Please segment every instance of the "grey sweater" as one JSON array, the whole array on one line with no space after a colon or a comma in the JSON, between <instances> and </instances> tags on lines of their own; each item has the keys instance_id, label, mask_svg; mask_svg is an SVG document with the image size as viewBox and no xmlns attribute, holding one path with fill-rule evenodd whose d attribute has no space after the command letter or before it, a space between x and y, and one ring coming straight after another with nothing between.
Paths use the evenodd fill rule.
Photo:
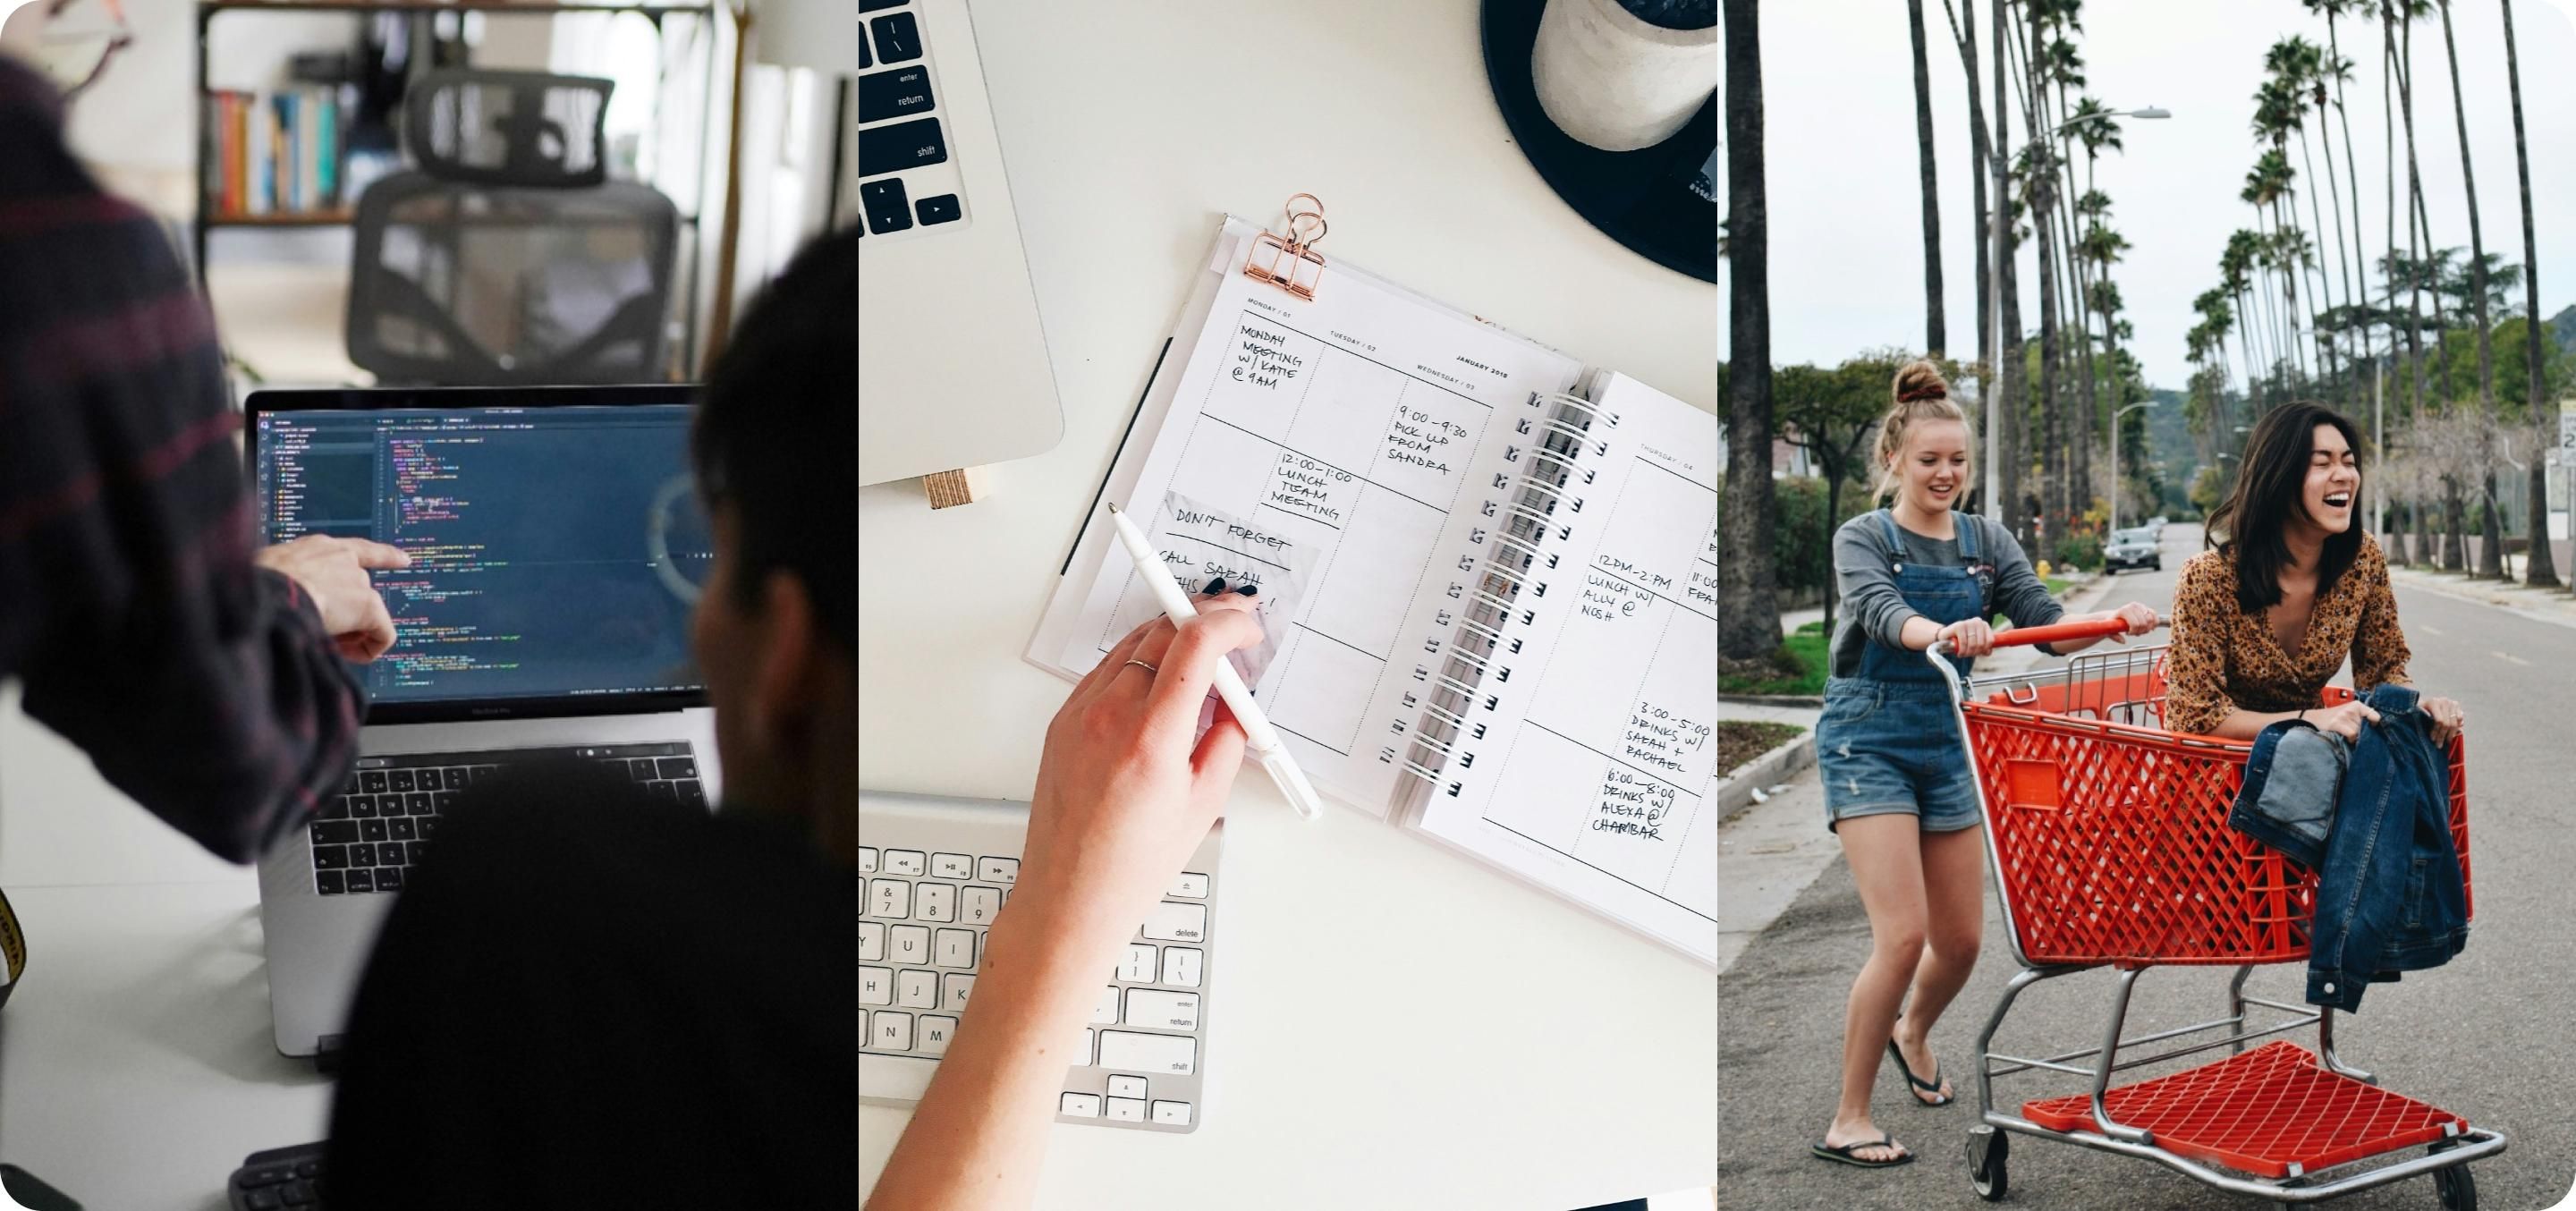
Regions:
<instances>
[{"instance_id":1,"label":"grey sweater","mask_svg":"<svg viewBox=\"0 0 2576 1211\"><path fill-rule=\"evenodd\" d=\"M1831 672L1835 676L1854 676L1860 671L1863 647L1870 639L1900 650L1903 624L1916 615L1899 594L1891 566L1898 562L1935 566L1963 566L1958 541L1929 538L1897 526L1903 549L1892 549L1877 511L1847 520L1834 535L1833 556L1841 601L1832 646ZM2025 554L2001 523L1980 515L1961 515L1960 523L1977 525L1979 560L1995 569L1989 604L1991 612L2005 615L2017 626L2045 625L2057 621L2065 612L2038 578Z\"/></svg>"}]
</instances>

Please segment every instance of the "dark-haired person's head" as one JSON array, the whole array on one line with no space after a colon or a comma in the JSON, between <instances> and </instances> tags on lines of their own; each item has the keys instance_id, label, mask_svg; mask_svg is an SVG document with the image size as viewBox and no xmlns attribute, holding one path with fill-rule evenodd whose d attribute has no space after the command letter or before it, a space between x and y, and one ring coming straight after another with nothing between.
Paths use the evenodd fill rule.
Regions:
<instances>
[{"instance_id":1,"label":"dark-haired person's head","mask_svg":"<svg viewBox=\"0 0 2576 1211\"><path fill-rule=\"evenodd\" d=\"M2292 544L2320 541L2315 593L2322 597L2358 556L2364 535L2356 514L2362 486L2358 433L2350 419L2319 403L2299 402L2282 405L2261 416L2248 436L2237 478L2227 499L2209 516L2209 534L2236 558L2239 607L2253 613L2281 601L2280 575L2292 563Z\"/></svg>"},{"instance_id":2,"label":"dark-haired person's head","mask_svg":"<svg viewBox=\"0 0 2576 1211\"><path fill-rule=\"evenodd\" d=\"M855 716L857 305L856 236L842 231L814 240L753 302L703 387L693 438L694 468L714 525L716 553L693 623L695 647L712 702L728 807L783 812L801 819L816 841L838 859L855 862Z\"/></svg>"}]
</instances>

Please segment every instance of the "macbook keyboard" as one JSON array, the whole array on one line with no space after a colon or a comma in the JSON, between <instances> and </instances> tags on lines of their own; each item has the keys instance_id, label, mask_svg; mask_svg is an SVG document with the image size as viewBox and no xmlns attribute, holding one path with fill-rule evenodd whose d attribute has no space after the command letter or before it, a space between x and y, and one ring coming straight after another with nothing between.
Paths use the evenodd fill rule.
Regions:
<instances>
[{"instance_id":1,"label":"macbook keyboard","mask_svg":"<svg viewBox=\"0 0 2576 1211\"><path fill-rule=\"evenodd\" d=\"M324 896L399 891L445 814L465 789L513 765L566 758L590 761L641 786L660 800L704 807L707 801L691 745L685 741L594 746L363 756L338 794L323 803L308 826L316 891Z\"/></svg>"},{"instance_id":2,"label":"macbook keyboard","mask_svg":"<svg viewBox=\"0 0 2576 1211\"><path fill-rule=\"evenodd\" d=\"M931 232L966 219L961 175L956 169L943 108L946 88L977 83L937 80L924 42L923 19L914 0L859 0L861 23L857 88L857 171L863 236Z\"/></svg>"},{"instance_id":3,"label":"macbook keyboard","mask_svg":"<svg viewBox=\"0 0 2576 1211\"><path fill-rule=\"evenodd\" d=\"M859 992L863 1054L935 1060L947 1052L974 988L991 922L1007 902L1020 873L1017 855L862 845L857 853L863 893L859 929ZM1210 872L1188 871L1178 875L1103 981L1091 1018L1081 1034L1058 1104L1058 1120L1175 1131L1193 1128L1200 1099L1206 960L1214 887Z\"/></svg>"}]
</instances>

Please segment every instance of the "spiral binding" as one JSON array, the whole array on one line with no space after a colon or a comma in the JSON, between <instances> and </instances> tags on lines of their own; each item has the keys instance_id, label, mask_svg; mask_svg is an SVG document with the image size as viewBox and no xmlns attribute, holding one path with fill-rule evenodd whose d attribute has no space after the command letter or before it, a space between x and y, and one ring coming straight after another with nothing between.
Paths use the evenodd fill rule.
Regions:
<instances>
[{"instance_id":1,"label":"spiral binding","mask_svg":"<svg viewBox=\"0 0 2576 1211\"><path fill-rule=\"evenodd\" d=\"M1478 530L1478 541L1490 540L1489 552L1471 584L1453 584L1450 595L1463 603L1453 638L1426 649L1439 666L1417 665L1414 675L1427 686L1421 697L1407 693L1405 703L1423 709L1418 723L1394 725L1405 752L1389 745L1379 755L1409 774L1436 788L1453 761L1461 770L1472 765L1475 756L1461 747L1484 737L1484 725L1473 722L1474 711L1494 709L1500 698L1484 692L1485 681L1507 682L1512 668L1501 662L1521 650L1509 628L1534 624L1537 609L1522 600L1544 597L1547 585L1533 576L1555 566L1543 546L1550 536L1567 537L1572 527L1561 515L1580 511L1583 499L1575 492L1588 478L1577 464L1588 447L1597 448L1591 429L1603 416L1586 400L1567 394L1532 395L1531 406L1553 405L1545 416L1522 420L1517 434L1532 439L1530 445L1513 444L1505 456L1524 465L1517 478L1496 477L1496 489L1509 489L1509 496L1483 502L1482 513L1500 522L1495 530ZM1452 779L1445 790L1459 795L1463 783Z\"/></svg>"}]
</instances>

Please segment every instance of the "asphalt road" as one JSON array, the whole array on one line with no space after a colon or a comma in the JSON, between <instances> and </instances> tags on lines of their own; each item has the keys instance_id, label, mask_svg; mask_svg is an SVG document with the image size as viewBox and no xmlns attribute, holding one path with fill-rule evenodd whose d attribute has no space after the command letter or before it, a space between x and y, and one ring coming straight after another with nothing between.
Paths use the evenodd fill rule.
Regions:
<instances>
[{"instance_id":1,"label":"asphalt road","mask_svg":"<svg viewBox=\"0 0 2576 1211\"><path fill-rule=\"evenodd\" d=\"M2486 1211L2525 1211L2557 1205L2576 1179L2576 1073L2569 1009L2576 1002L2575 841L2565 823L2576 785L2576 629L2401 585L2396 593L2418 687L2460 699L2467 713L2475 926L2465 953L2445 967L2370 988L2358 1014L2338 1017L2337 1052L2394 1091L2428 1101L2509 1136L2509 1150L2473 1166ZM1986 944L1975 976L1932 1035L1960 1100L1939 1110L1911 1105L1891 1065L1880 1072L1875 1121L1919 1155L1915 1165L1869 1172L1809 1157L1833 1111L1844 996L1868 948L1867 922L1846 867L1837 859L1720 979L1721 1203L1728 1208L1976 1208L1962 1146L1975 1117L1974 1038L2015 967L1989 892ZM2011 1151L2009 1206L2153 1211L2255 1207L2153 1163L2020 1136ZM2097 1044L2113 981L2099 970L2047 982L2024 994L1995 1041L2000 1052L2047 1055ZM2152 970L2138 982L2128 1033L2198 1022L2224 1013L2225 970ZM2164 571L2122 574L2096 609L2137 599L2166 610L2182 559L2200 547L2199 530L2178 525L2166 530ZM2414 1179L2332 1202L2334 1208L2434 1208L2431 1179ZM2000 1079L1997 1105L2082 1090L2076 1078L2033 1072ZM2304 964L2259 968L2248 992L2295 1004L2304 996ZM2122 1073L2123 1082L2183 1065ZM2281 1036L2314 1048L2313 1031Z\"/></svg>"}]
</instances>

